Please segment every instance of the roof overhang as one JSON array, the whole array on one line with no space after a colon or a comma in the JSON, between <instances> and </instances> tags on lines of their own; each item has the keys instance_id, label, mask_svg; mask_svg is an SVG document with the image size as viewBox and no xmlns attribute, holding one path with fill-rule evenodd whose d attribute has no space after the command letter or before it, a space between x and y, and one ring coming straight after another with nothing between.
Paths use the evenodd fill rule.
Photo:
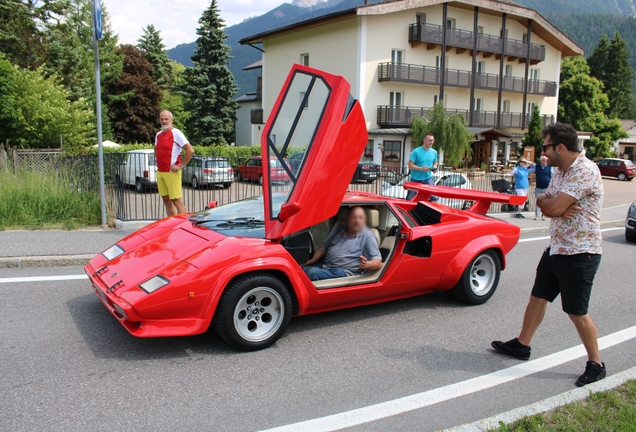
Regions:
<instances>
[{"instance_id":1,"label":"roof overhang","mask_svg":"<svg viewBox=\"0 0 636 432\"><path fill-rule=\"evenodd\" d=\"M532 20L533 24L532 32L536 34L548 43L561 51L563 56L575 56L584 54L584 49L566 35L535 10L516 3L496 0L398 0L394 1L360 6L357 10L357 15L378 15L446 3L454 7L469 9L479 7L479 12L500 16L504 13L508 14L509 18L521 22L525 25L523 21Z\"/></svg>"},{"instance_id":2,"label":"roof overhang","mask_svg":"<svg viewBox=\"0 0 636 432\"><path fill-rule=\"evenodd\" d=\"M262 59L259 60L253 63L242 68L243 71L255 70L256 69L261 69L263 65L263 63Z\"/></svg>"},{"instance_id":3,"label":"roof overhang","mask_svg":"<svg viewBox=\"0 0 636 432\"><path fill-rule=\"evenodd\" d=\"M508 139L512 138L512 135L496 128L492 128L468 127L467 129L475 136L477 141L494 141L500 139Z\"/></svg>"}]
</instances>

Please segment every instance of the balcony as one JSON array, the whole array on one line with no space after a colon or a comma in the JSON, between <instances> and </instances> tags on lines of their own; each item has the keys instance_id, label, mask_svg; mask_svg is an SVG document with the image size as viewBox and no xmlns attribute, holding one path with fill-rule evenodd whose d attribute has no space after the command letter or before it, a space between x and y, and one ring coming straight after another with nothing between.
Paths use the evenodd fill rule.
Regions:
<instances>
[{"instance_id":1,"label":"balcony","mask_svg":"<svg viewBox=\"0 0 636 432\"><path fill-rule=\"evenodd\" d=\"M500 37L479 33L477 39L477 51L483 53L485 58L494 55L500 55L502 51L502 43L504 43L504 55L512 59L519 59L520 62L525 62L528 48L528 43L512 39L503 39ZM409 40L410 44L426 43L429 49L442 44L442 39L444 29L442 26L425 23L416 23L410 25L409 32ZM474 33L471 31L452 28L446 28L446 46L452 48L456 48L458 53L473 49ZM530 60L531 64L536 64L545 60L545 55L546 49L544 45L530 43Z\"/></svg>"},{"instance_id":2,"label":"balcony","mask_svg":"<svg viewBox=\"0 0 636 432\"><path fill-rule=\"evenodd\" d=\"M441 69L427 66L399 63L379 63L378 68L378 82L398 82L433 85L440 85ZM472 71L445 69L445 86L470 88L472 84ZM546 96L556 96L557 84L553 82L534 80L528 80L528 93ZM492 74L477 73L475 77L475 89L499 90L500 75ZM520 77L503 77L503 91L520 93L524 92L524 79Z\"/></svg>"},{"instance_id":3,"label":"balcony","mask_svg":"<svg viewBox=\"0 0 636 432\"><path fill-rule=\"evenodd\" d=\"M263 109L252 109L250 115L251 113L251 123L254 124L264 124L263 119Z\"/></svg>"},{"instance_id":4,"label":"balcony","mask_svg":"<svg viewBox=\"0 0 636 432\"><path fill-rule=\"evenodd\" d=\"M389 106L378 106L377 111L377 123L381 127L409 128L414 117L422 117L433 108L419 107ZM493 111L475 111L472 126L477 127L521 128L523 124L523 113L501 113L501 124L497 126L497 112ZM457 114L462 115L469 123L470 110L454 109L446 109L447 115ZM544 127L554 122L553 116L543 116L542 123ZM531 117L531 112L526 115L526 126L529 122Z\"/></svg>"}]
</instances>

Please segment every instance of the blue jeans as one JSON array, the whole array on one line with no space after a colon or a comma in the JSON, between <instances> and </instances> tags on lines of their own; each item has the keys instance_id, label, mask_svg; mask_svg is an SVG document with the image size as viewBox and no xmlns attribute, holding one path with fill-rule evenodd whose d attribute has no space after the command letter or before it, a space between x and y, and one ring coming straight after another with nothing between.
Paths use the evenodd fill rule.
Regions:
<instances>
[{"instance_id":1,"label":"blue jeans","mask_svg":"<svg viewBox=\"0 0 636 432\"><path fill-rule=\"evenodd\" d=\"M303 269L311 281L318 281L328 279L339 278L347 276L345 272L341 268L326 269L316 266L304 266Z\"/></svg>"},{"instance_id":2,"label":"blue jeans","mask_svg":"<svg viewBox=\"0 0 636 432\"><path fill-rule=\"evenodd\" d=\"M424 180L418 181L420 180L410 180L413 182L417 182L428 185L434 185L434 182L432 176L431 178ZM417 194L417 192L412 190L409 190L405 199L410 201L410 200L414 198ZM431 196L430 199L431 202L439 200L439 198L435 196Z\"/></svg>"}]
</instances>

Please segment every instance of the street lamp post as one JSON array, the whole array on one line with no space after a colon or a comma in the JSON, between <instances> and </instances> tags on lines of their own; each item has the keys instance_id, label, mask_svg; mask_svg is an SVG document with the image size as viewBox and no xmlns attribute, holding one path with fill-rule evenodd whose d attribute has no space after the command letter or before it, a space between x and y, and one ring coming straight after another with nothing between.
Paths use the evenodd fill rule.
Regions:
<instances>
[{"instance_id":1,"label":"street lamp post","mask_svg":"<svg viewBox=\"0 0 636 432\"><path fill-rule=\"evenodd\" d=\"M98 143L99 179L101 206L101 225L104 229L108 227L106 208L104 170L103 145L102 138L102 123L101 100L100 67L98 45L98 41L102 36L102 17L101 0L93 0L93 41L95 72L96 100L97 139Z\"/></svg>"}]
</instances>

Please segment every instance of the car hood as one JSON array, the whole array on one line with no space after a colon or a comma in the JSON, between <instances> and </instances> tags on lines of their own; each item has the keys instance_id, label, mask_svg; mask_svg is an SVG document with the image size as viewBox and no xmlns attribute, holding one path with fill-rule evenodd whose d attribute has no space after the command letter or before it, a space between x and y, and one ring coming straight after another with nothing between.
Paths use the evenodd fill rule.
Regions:
<instances>
[{"instance_id":1,"label":"car hood","mask_svg":"<svg viewBox=\"0 0 636 432\"><path fill-rule=\"evenodd\" d=\"M162 220L131 235L116 244L125 251L121 255L109 261L101 254L92 259L87 267L87 271L92 273L92 277L97 279L118 298L129 292L146 295L138 285L158 275L177 275L188 271L191 266L187 261L188 258L223 241L227 237L216 232L196 226L183 217L176 217Z\"/></svg>"}]
</instances>

